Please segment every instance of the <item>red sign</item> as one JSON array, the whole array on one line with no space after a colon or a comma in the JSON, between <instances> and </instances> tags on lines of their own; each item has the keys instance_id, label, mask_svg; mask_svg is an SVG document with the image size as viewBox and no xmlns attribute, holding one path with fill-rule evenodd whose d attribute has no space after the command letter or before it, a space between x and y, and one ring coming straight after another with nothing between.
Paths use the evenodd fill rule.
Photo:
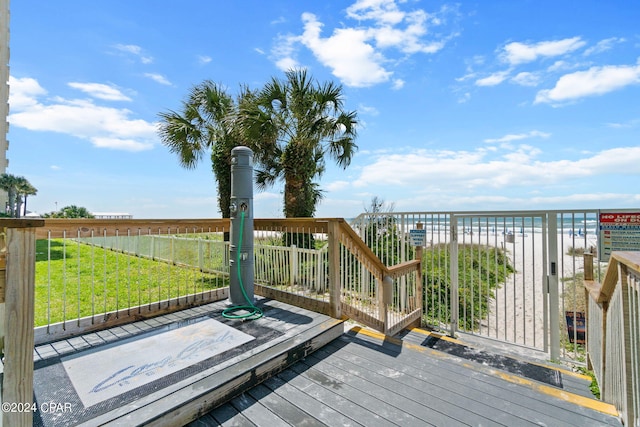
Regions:
<instances>
[{"instance_id":1,"label":"red sign","mask_svg":"<svg viewBox=\"0 0 640 427\"><path fill-rule=\"evenodd\" d=\"M605 262L609 260L610 256L613 251L640 251L640 212L611 212L609 213L601 213L599 223L600 239L599 237L600 260Z\"/></svg>"},{"instance_id":2,"label":"red sign","mask_svg":"<svg viewBox=\"0 0 640 427\"><path fill-rule=\"evenodd\" d=\"M600 213L600 223L608 223L631 224L640 224L640 213Z\"/></svg>"}]
</instances>

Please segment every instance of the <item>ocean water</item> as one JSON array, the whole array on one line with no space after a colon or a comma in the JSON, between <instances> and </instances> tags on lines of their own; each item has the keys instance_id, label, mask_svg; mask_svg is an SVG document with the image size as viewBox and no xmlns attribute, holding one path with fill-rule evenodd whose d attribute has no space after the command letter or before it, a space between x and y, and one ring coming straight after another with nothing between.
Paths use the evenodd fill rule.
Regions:
<instances>
[{"instance_id":1,"label":"ocean water","mask_svg":"<svg viewBox=\"0 0 640 427\"><path fill-rule=\"evenodd\" d=\"M534 234L541 233L543 229L543 218L539 216L516 215L512 216L484 216L465 215L457 218L459 232L485 234ZM582 212L578 213L559 213L557 217L557 225L558 233L573 236L597 235L599 229L598 214L594 212ZM448 232L450 228L450 216L446 214L396 214L390 213L387 218L394 218L395 223L402 229L406 231L417 228L416 223L422 223L424 229L434 232ZM349 222L357 226L357 220Z\"/></svg>"}]
</instances>

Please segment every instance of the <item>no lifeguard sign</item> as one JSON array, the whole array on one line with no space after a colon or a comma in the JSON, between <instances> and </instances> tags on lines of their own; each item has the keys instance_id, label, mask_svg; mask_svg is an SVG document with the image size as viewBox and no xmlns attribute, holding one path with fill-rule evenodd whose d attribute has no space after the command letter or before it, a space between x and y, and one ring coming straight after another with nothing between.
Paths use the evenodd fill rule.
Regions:
<instances>
[{"instance_id":1,"label":"no lifeguard sign","mask_svg":"<svg viewBox=\"0 0 640 427\"><path fill-rule=\"evenodd\" d=\"M426 230L420 229L411 229L413 230L409 230L410 240L410 244L413 246L425 246L426 244Z\"/></svg>"},{"instance_id":2,"label":"no lifeguard sign","mask_svg":"<svg viewBox=\"0 0 640 427\"><path fill-rule=\"evenodd\" d=\"M615 212L600 213L599 224L599 254L600 261L608 261L612 251L636 251L640 250L640 212L625 212L623 213Z\"/></svg>"}]
</instances>

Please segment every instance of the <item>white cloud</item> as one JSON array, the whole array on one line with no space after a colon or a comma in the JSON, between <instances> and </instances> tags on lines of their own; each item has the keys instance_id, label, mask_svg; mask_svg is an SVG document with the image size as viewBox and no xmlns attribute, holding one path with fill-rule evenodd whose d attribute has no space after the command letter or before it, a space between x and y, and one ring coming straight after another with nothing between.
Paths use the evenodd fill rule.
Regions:
<instances>
[{"instance_id":1,"label":"white cloud","mask_svg":"<svg viewBox=\"0 0 640 427\"><path fill-rule=\"evenodd\" d=\"M116 44L114 47L120 51L130 53L136 55L141 55L142 49L140 46L134 45L130 45Z\"/></svg>"},{"instance_id":2,"label":"white cloud","mask_svg":"<svg viewBox=\"0 0 640 427\"><path fill-rule=\"evenodd\" d=\"M358 113L367 114L372 116L376 116L379 115L379 110L376 108L371 106L367 106L362 104L360 104L357 109Z\"/></svg>"},{"instance_id":3,"label":"white cloud","mask_svg":"<svg viewBox=\"0 0 640 427\"><path fill-rule=\"evenodd\" d=\"M154 73L145 73L144 76L153 80L161 84L170 86L171 82L164 76L160 74Z\"/></svg>"},{"instance_id":4,"label":"white cloud","mask_svg":"<svg viewBox=\"0 0 640 427\"><path fill-rule=\"evenodd\" d=\"M464 93L458 96L458 98L457 102L462 104L465 103L469 102L471 98L471 93L467 92Z\"/></svg>"},{"instance_id":5,"label":"white cloud","mask_svg":"<svg viewBox=\"0 0 640 427\"><path fill-rule=\"evenodd\" d=\"M12 104L12 112L9 117L9 121L12 125L32 131L53 132L66 134L89 141L96 147L117 149L131 151L139 151L152 148L156 139L156 125L144 120L131 118L131 111L124 109L119 109L97 105L91 100L63 99L58 97L44 101L40 99L47 92L33 79L16 79L16 83L12 88L12 92L10 100ZM12 103L16 98L18 103Z\"/></svg>"},{"instance_id":6,"label":"white cloud","mask_svg":"<svg viewBox=\"0 0 640 427\"><path fill-rule=\"evenodd\" d=\"M373 20L383 24L392 25L399 24L404 19L405 14L399 10L394 0L359 0L347 8L347 15L350 17L361 21L366 20Z\"/></svg>"},{"instance_id":7,"label":"white cloud","mask_svg":"<svg viewBox=\"0 0 640 427\"><path fill-rule=\"evenodd\" d=\"M90 139L93 145L99 148L105 148L128 151L141 151L151 149L154 145L150 142L142 142L138 140L121 138L95 137L91 137Z\"/></svg>"},{"instance_id":8,"label":"white cloud","mask_svg":"<svg viewBox=\"0 0 640 427\"><path fill-rule=\"evenodd\" d=\"M296 52L297 51L296 47L299 40L299 36L287 35L280 35L276 40L272 49L272 58L280 70L287 71L296 68L300 68L298 62L295 58Z\"/></svg>"},{"instance_id":9,"label":"white cloud","mask_svg":"<svg viewBox=\"0 0 640 427\"><path fill-rule=\"evenodd\" d=\"M300 41L311 50L319 61L333 70L333 74L348 86L365 87L387 81L393 74L382 66L385 60L382 54L373 47L368 41L370 37L365 29L343 28L335 30L332 36L327 38L321 38L321 31L323 24L318 21L315 15L306 12L302 17L304 24L304 31Z\"/></svg>"},{"instance_id":10,"label":"white cloud","mask_svg":"<svg viewBox=\"0 0 640 427\"><path fill-rule=\"evenodd\" d=\"M560 103L575 100L584 97L596 95L602 95L622 88L631 85L640 83L640 64L633 66L609 66L591 67L589 70L576 72L564 75L557 81L554 88L539 91L536 96L535 103Z\"/></svg>"},{"instance_id":11,"label":"white cloud","mask_svg":"<svg viewBox=\"0 0 640 427\"><path fill-rule=\"evenodd\" d=\"M589 48L584 51L584 55L587 56L604 52L609 50L613 48L615 44L627 41L623 38L612 37L610 38L604 39L600 41L595 45Z\"/></svg>"},{"instance_id":12,"label":"white cloud","mask_svg":"<svg viewBox=\"0 0 640 427\"><path fill-rule=\"evenodd\" d=\"M336 29L327 37L322 36L323 24L313 13L302 13L303 31L301 35L293 35L279 36L272 50L273 60L281 70L299 66L296 56L299 45L309 49L320 63L332 70L333 74L347 86L366 87L389 81L393 74L392 67L396 66L407 56L419 53L435 53L442 49L447 41L456 34L428 38L431 27L443 25L444 20L438 16L452 13L451 9L444 7L436 14L429 14L422 10L402 11L395 0L359 0L346 9L347 18L357 19L360 25L354 26L345 25ZM394 82L394 88L399 88L400 79Z\"/></svg>"},{"instance_id":13,"label":"white cloud","mask_svg":"<svg viewBox=\"0 0 640 427\"><path fill-rule=\"evenodd\" d=\"M209 56L205 55L199 55L198 58L198 62L201 64L207 64L211 62L212 60L213 59Z\"/></svg>"},{"instance_id":14,"label":"white cloud","mask_svg":"<svg viewBox=\"0 0 640 427\"><path fill-rule=\"evenodd\" d=\"M413 186L417 183L432 183L452 194L462 190L466 191L483 188L507 188L548 185L554 185L572 179L580 179L593 176L626 173L637 174L637 164L640 164L640 147L621 147L607 150L576 160L539 160L540 150L527 145L522 145L498 153L480 148L474 151L420 150L410 154L389 154L377 157L374 162L362 168L360 176L354 181L354 187Z\"/></svg>"},{"instance_id":15,"label":"white cloud","mask_svg":"<svg viewBox=\"0 0 640 427\"><path fill-rule=\"evenodd\" d=\"M539 74L531 72L520 72L510 80L514 83L523 86L537 86L540 82L540 78Z\"/></svg>"},{"instance_id":16,"label":"white cloud","mask_svg":"<svg viewBox=\"0 0 640 427\"><path fill-rule=\"evenodd\" d=\"M493 139L485 139L484 142L489 143L494 143L498 142L499 143L508 142L525 139L538 137L543 138L547 138L551 136L551 134L535 130L526 133L516 134L508 134L502 137Z\"/></svg>"},{"instance_id":17,"label":"white cloud","mask_svg":"<svg viewBox=\"0 0 640 427\"><path fill-rule=\"evenodd\" d=\"M12 76L9 77L10 93L9 103L12 110L21 110L37 104L36 98L42 95L46 95L47 91L41 87L37 80L28 77L22 78L16 78Z\"/></svg>"},{"instance_id":18,"label":"white cloud","mask_svg":"<svg viewBox=\"0 0 640 427\"><path fill-rule=\"evenodd\" d=\"M392 86L392 89L397 90L399 90L403 88L405 84L405 81L401 79L394 79Z\"/></svg>"},{"instance_id":19,"label":"white cloud","mask_svg":"<svg viewBox=\"0 0 640 427\"><path fill-rule=\"evenodd\" d=\"M117 101L131 101L131 98L125 95L118 89L109 85L98 83L86 83L72 82L67 84L73 88L77 89L86 93L93 97L106 100Z\"/></svg>"},{"instance_id":20,"label":"white cloud","mask_svg":"<svg viewBox=\"0 0 640 427\"><path fill-rule=\"evenodd\" d=\"M478 86L495 86L500 84L508 78L509 72L508 70L506 71L497 72L487 77L476 80L475 84Z\"/></svg>"},{"instance_id":21,"label":"white cloud","mask_svg":"<svg viewBox=\"0 0 640 427\"><path fill-rule=\"evenodd\" d=\"M328 191L337 191L342 190L349 187L350 183L349 181L339 180L338 181L334 181L325 185L324 188Z\"/></svg>"},{"instance_id":22,"label":"white cloud","mask_svg":"<svg viewBox=\"0 0 640 427\"><path fill-rule=\"evenodd\" d=\"M143 50L140 46L134 45L116 44L114 47L119 51L126 53L131 54L137 57L144 64L148 64L153 62L153 57L143 54Z\"/></svg>"},{"instance_id":23,"label":"white cloud","mask_svg":"<svg viewBox=\"0 0 640 427\"><path fill-rule=\"evenodd\" d=\"M552 41L546 41L530 44L518 42L513 42L506 45L500 55L502 60L512 65L516 65L531 62L543 57L549 57L560 56L574 51L586 45L586 43L579 37L574 37L565 39Z\"/></svg>"}]
</instances>

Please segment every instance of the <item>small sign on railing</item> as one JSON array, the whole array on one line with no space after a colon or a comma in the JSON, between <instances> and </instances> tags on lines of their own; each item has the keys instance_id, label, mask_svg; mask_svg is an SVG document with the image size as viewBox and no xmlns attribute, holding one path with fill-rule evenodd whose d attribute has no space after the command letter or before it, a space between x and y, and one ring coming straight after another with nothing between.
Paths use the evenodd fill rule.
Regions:
<instances>
[{"instance_id":1,"label":"small sign on railing","mask_svg":"<svg viewBox=\"0 0 640 427\"><path fill-rule=\"evenodd\" d=\"M567 331L570 344L571 343L581 344L585 344L585 329L586 321L584 312L565 311L565 315L567 326Z\"/></svg>"},{"instance_id":2,"label":"small sign on railing","mask_svg":"<svg viewBox=\"0 0 640 427\"><path fill-rule=\"evenodd\" d=\"M411 229L413 230L409 230L410 242L411 246L426 246L426 230L420 229Z\"/></svg>"}]
</instances>

